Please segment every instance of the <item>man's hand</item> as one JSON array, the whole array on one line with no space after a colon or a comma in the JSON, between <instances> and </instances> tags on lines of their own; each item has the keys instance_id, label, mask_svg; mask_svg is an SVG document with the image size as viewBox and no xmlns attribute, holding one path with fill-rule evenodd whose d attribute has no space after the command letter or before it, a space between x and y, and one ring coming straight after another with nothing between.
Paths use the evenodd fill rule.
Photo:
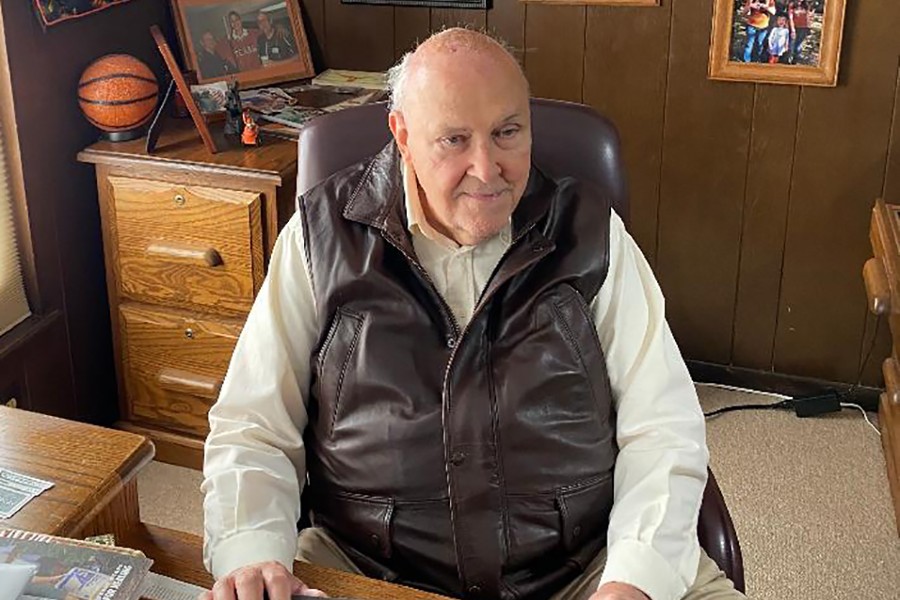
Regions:
<instances>
[{"instance_id":1,"label":"man's hand","mask_svg":"<svg viewBox=\"0 0 900 600\"><path fill-rule=\"evenodd\" d=\"M651 600L645 594L636 588L627 584L616 582L610 582L603 585L591 596L589 600Z\"/></svg>"},{"instance_id":2,"label":"man's hand","mask_svg":"<svg viewBox=\"0 0 900 600\"><path fill-rule=\"evenodd\" d=\"M264 562L255 564L240 568L216 581L211 591L203 592L197 600L262 600L264 591L268 592L268 600L290 600L291 594L300 594L316 597L327 597L325 593L311 588L295 577L281 564L277 562Z\"/></svg>"}]
</instances>

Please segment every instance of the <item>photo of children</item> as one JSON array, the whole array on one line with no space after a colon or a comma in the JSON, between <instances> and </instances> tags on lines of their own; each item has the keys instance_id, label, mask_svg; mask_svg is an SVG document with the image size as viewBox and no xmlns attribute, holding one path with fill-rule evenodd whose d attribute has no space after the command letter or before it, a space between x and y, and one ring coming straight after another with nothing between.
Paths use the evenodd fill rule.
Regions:
<instances>
[{"instance_id":1,"label":"photo of children","mask_svg":"<svg viewBox=\"0 0 900 600\"><path fill-rule=\"evenodd\" d=\"M822 29L826 0L734 0L730 60L736 62L818 66L820 59Z\"/></svg>"}]
</instances>

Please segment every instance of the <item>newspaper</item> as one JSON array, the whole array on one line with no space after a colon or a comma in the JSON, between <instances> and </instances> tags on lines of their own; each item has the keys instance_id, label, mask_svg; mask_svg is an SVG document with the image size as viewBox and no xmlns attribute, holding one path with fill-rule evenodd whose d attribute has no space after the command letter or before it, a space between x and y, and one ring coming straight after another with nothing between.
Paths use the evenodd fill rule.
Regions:
<instances>
[{"instance_id":1,"label":"newspaper","mask_svg":"<svg viewBox=\"0 0 900 600\"><path fill-rule=\"evenodd\" d=\"M53 483L11 471L0 466L0 519L9 519L30 501L45 491L53 487Z\"/></svg>"},{"instance_id":2,"label":"newspaper","mask_svg":"<svg viewBox=\"0 0 900 600\"><path fill-rule=\"evenodd\" d=\"M329 69L312 79L312 84L319 86L351 87L375 90L387 90L387 77L385 72L373 72Z\"/></svg>"},{"instance_id":3,"label":"newspaper","mask_svg":"<svg viewBox=\"0 0 900 600\"><path fill-rule=\"evenodd\" d=\"M140 596L141 584L153 563L140 552L74 540L10 529L0 530L0 563L34 565L36 572L24 590L24 595L50 600L137 600Z\"/></svg>"}]
</instances>

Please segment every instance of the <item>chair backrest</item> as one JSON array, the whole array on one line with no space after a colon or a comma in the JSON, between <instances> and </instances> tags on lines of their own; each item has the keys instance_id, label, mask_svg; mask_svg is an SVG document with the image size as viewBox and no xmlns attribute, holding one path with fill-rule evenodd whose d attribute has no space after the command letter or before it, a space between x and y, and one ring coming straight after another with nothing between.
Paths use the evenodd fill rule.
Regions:
<instances>
[{"instance_id":1,"label":"chair backrest","mask_svg":"<svg viewBox=\"0 0 900 600\"><path fill-rule=\"evenodd\" d=\"M608 196L614 208L627 224L629 212L627 187L618 134L612 123L587 106L554 100L532 99L533 161L551 177L571 176L597 184ZM301 130L298 145L299 156L297 182L297 193L302 194L332 174L377 153L391 138L387 122L387 103L375 103L336 112L316 119Z\"/></svg>"}]
</instances>

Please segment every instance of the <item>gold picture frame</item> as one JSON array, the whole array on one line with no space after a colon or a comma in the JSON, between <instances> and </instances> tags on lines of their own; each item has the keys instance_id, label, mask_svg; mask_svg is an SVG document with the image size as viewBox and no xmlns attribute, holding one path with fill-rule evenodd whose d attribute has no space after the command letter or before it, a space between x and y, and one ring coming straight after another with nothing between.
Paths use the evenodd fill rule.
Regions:
<instances>
[{"instance_id":1,"label":"gold picture frame","mask_svg":"<svg viewBox=\"0 0 900 600\"><path fill-rule=\"evenodd\" d=\"M834 87L837 83L846 5L846 0L715 0L712 27L708 72L709 78L720 80Z\"/></svg>"},{"instance_id":2,"label":"gold picture frame","mask_svg":"<svg viewBox=\"0 0 900 600\"><path fill-rule=\"evenodd\" d=\"M197 83L203 84L236 79L243 89L287 81L309 78L315 75L308 43L298 3L294 0L171 0L178 36L187 68L197 73Z\"/></svg>"}]
</instances>

